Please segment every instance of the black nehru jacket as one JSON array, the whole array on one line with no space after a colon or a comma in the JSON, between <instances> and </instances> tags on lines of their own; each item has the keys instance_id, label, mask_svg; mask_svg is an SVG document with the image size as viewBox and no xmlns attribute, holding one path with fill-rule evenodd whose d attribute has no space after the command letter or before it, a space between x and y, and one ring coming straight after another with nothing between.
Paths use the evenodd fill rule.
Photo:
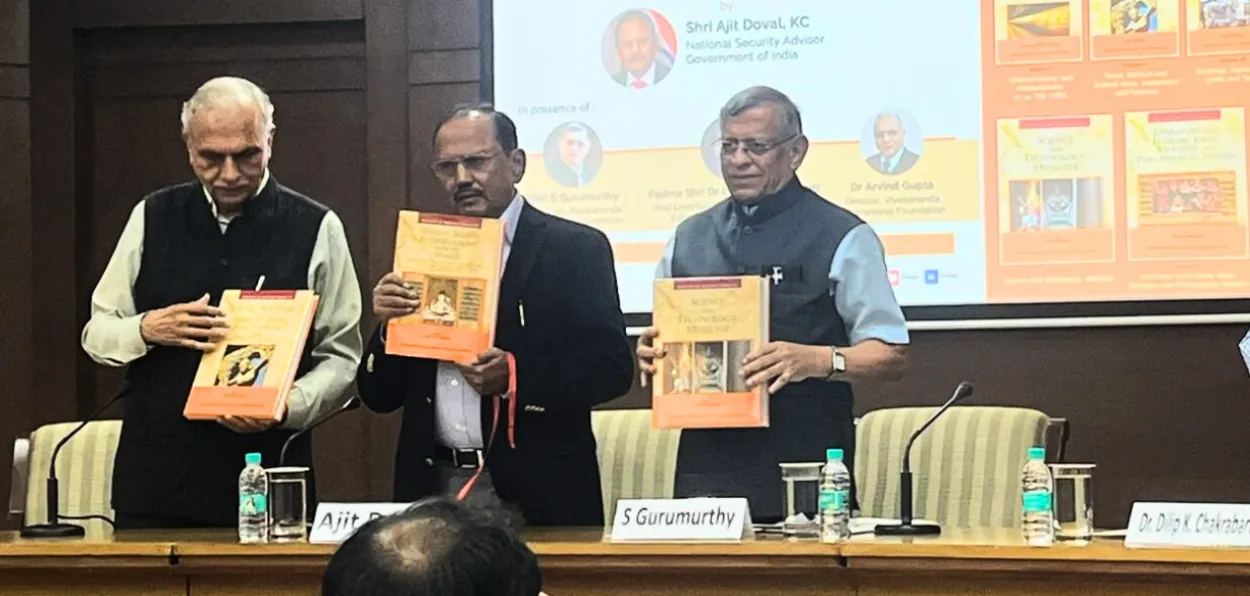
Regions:
<instances>
[{"instance_id":1,"label":"black nehru jacket","mask_svg":"<svg viewBox=\"0 0 1250 596\"><path fill-rule=\"evenodd\" d=\"M112 504L119 515L180 518L210 526L231 526L238 522L238 477L247 452L261 452L266 465L276 464L282 444L292 432L277 429L253 434L239 434L213 421L188 421L182 414L202 353L196 350L158 345L130 365L125 376L133 391L125 402L124 424L115 461ZM327 207L270 180L256 197L244 203L243 215L232 220L224 234L199 181L165 188L145 198L142 262L133 292L137 313L193 301L209 293L211 304L218 304L224 289L253 288L264 275L263 290L307 289L310 260ZM293 442L287 457L288 464L311 466L311 440L307 434ZM307 343L296 375L303 375L309 367L312 342ZM310 500L315 503L315 490L310 477Z\"/></svg>"},{"instance_id":2,"label":"black nehru jacket","mask_svg":"<svg viewBox=\"0 0 1250 596\"><path fill-rule=\"evenodd\" d=\"M748 212L740 203L728 199L684 221L676 230L671 264L673 277L779 274L770 289L770 340L820 346L847 346L848 333L830 292L829 274L837 248L850 231L864 222L860 218L802 186L796 177L790 184ZM782 513L780 462L824 462L827 448L843 448L848 469L854 462L853 394L849 383L810 379L788 384L770 399L770 428L686 429L682 434L678 460L677 496L747 496L756 522L778 520Z\"/></svg>"}]
</instances>

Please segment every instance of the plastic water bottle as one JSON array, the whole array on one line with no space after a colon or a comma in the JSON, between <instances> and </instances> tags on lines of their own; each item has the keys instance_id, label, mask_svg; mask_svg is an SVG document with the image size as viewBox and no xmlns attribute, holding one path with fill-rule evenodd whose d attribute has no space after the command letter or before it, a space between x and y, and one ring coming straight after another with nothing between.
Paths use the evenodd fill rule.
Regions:
<instances>
[{"instance_id":1,"label":"plastic water bottle","mask_svg":"<svg viewBox=\"0 0 1250 596\"><path fill-rule=\"evenodd\" d=\"M245 466L239 475L239 511L238 520L239 542L245 544L267 543L268 531L268 509L267 505L268 481L265 471L261 466L261 453L248 453L245 457Z\"/></svg>"},{"instance_id":2,"label":"plastic water bottle","mask_svg":"<svg viewBox=\"0 0 1250 596\"><path fill-rule=\"evenodd\" d=\"M1030 546L1052 546L1054 539L1053 514L1052 505L1054 484L1050 469L1044 462L1045 454L1044 448L1029 448L1027 461L1022 470L1023 506L1023 533L1026 543Z\"/></svg>"},{"instance_id":3,"label":"plastic water bottle","mask_svg":"<svg viewBox=\"0 0 1250 596\"><path fill-rule=\"evenodd\" d=\"M849 471L844 462L844 454L842 449L828 449L826 457L827 461L822 470L819 501L819 513L821 533L821 541L825 543L837 543L850 538L850 496L851 480Z\"/></svg>"}]
</instances>

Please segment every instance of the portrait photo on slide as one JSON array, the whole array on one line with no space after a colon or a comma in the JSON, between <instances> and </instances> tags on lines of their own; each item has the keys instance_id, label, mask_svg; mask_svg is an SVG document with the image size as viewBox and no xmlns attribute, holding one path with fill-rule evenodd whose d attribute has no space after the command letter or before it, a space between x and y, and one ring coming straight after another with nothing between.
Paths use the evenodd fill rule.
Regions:
<instances>
[{"instance_id":1,"label":"portrait photo on slide","mask_svg":"<svg viewBox=\"0 0 1250 596\"><path fill-rule=\"evenodd\" d=\"M557 183L566 187L581 187L590 183L600 171L603 159L603 147L597 133L583 122L565 122L554 129L548 136L544 144L543 159L546 172Z\"/></svg>"},{"instance_id":2,"label":"portrait photo on slide","mask_svg":"<svg viewBox=\"0 0 1250 596\"><path fill-rule=\"evenodd\" d=\"M602 50L603 64L608 75L619 85L627 89L644 90L660 83L669 75L676 63L678 42L675 30L669 20L657 11L649 9L634 9L618 14L608 25L603 35Z\"/></svg>"},{"instance_id":3,"label":"portrait photo on slide","mask_svg":"<svg viewBox=\"0 0 1250 596\"><path fill-rule=\"evenodd\" d=\"M923 153L924 136L917 122L908 112L895 109L885 109L874 114L865 124L861 138L861 151L868 166L876 172L889 176L903 174L915 166Z\"/></svg>"}]
</instances>

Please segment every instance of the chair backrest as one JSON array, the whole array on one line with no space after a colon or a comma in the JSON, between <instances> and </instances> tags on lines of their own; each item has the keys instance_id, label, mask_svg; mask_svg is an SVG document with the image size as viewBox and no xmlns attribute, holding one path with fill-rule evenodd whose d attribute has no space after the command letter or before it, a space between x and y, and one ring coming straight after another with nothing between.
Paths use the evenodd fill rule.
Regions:
<instances>
[{"instance_id":1,"label":"chair backrest","mask_svg":"<svg viewBox=\"0 0 1250 596\"><path fill-rule=\"evenodd\" d=\"M1046 437L1047 463L1066 463L1066 452L1067 444L1071 434L1069 421L1065 418L1049 418Z\"/></svg>"},{"instance_id":2,"label":"chair backrest","mask_svg":"<svg viewBox=\"0 0 1250 596\"><path fill-rule=\"evenodd\" d=\"M120 420L100 420L89 424L62 448L57 464L57 477L59 481L59 505L61 514L73 516L92 515L105 515L112 519L114 513L111 507L111 486L114 458L122 425ZM43 523L47 516L45 479L49 476L52 455L57 443L77 426L79 422L48 424L37 429L31 436L28 482L26 493L26 518L29 523ZM100 520L74 521L91 531L106 528Z\"/></svg>"},{"instance_id":3,"label":"chair backrest","mask_svg":"<svg viewBox=\"0 0 1250 596\"><path fill-rule=\"evenodd\" d=\"M606 524L610 525L614 516L616 501L622 498L671 498L673 494L680 430L652 428L651 409L625 409L621 410L599 410L592 412L592 426L596 439Z\"/></svg>"},{"instance_id":4,"label":"chair backrest","mask_svg":"<svg viewBox=\"0 0 1250 596\"><path fill-rule=\"evenodd\" d=\"M20 517L25 511L25 503L28 477L29 437L23 436L15 439L13 449L13 465L11 471L10 493L9 497L8 514L12 517Z\"/></svg>"},{"instance_id":5,"label":"chair backrest","mask_svg":"<svg viewBox=\"0 0 1250 596\"><path fill-rule=\"evenodd\" d=\"M1020 508L1021 490L1019 474L1031 446L1044 446L1049 418L1041 412L1023 407L953 407L916 442L911 459L914 487L914 517L936 521L947 527L976 528L1019 527L1021 515ZM899 484L905 441L936 409L928 407L879 409L864 416L857 428L856 479L861 514L868 517L896 518L898 514Z\"/></svg>"}]
</instances>

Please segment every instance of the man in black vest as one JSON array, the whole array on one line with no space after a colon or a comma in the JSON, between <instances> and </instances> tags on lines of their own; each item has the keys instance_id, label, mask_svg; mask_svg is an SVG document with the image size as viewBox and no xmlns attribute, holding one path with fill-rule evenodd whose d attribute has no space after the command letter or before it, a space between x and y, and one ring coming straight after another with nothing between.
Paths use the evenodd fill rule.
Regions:
<instances>
[{"instance_id":1,"label":"man in black vest","mask_svg":"<svg viewBox=\"0 0 1250 596\"><path fill-rule=\"evenodd\" d=\"M501 501L517 509L532 525L601 526L604 518L595 438L591 426L591 407L627 393L635 370L620 307L611 246L601 231L539 211L515 190L527 167L512 119L486 105L456 109L436 126L433 169L459 214L500 219L505 225L504 267L496 318L495 345L472 362L455 363L386 355L383 332L388 319L413 313L420 303L396 272L383 277L373 290L373 310L381 324L370 341L356 381L365 405L382 413L404 409L395 463L394 500L405 502L436 494L458 494L472 481L467 497ZM515 394L509 394L510 373L515 373Z\"/></svg>"},{"instance_id":2,"label":"man in black vest","mask_svg":"<svg viewBox=\"0 0 1250 596\"><path fill-rule=\"evenodd\" d=\"M826 448L844 448L849 468L854 460L854 435L851 382L864 379L896 377L903 371L908 334L903 316L888 280L882 244L871 228L853 213L833 204L801 184L796 175L808 148L797 107L781 91L755 86L732 96L720 113L722 133L718 148L730 198L680 223L656 271L659 278L732 275L767 275L771 281L770 343L746 356L741 372L750 386L766 385L771 396L770 429L683 430L677 463L676 496L746 496L755 522L768 523L782 519L780 462L824 462ZM641 337L636 351L644 374L653 374L652 360L664 355L651 344L663 331L650 327Z\"/></svg>"},{"instance_id":3,"label":"man in black vest","mask_svg":"<svg viewBox=\"0 0 1250 596\"><path fill-rule=\"evenodd\" d=\"M281 446L294 431L344 403L362 348L358 325L362 306L360 290L340 219L326 207L278 183L268 170L274 133L273 106L261 88L243 79L224 77L207 81L182 108L183 135L196 181L165 188L145 197L133 210L113 254L93 294L91 318L82 332L82 346L95 361L110 366L129 366L125 378L130 389L114 468L112 503L117 528L234 526L238 520L238 476L248 452L261 452L263 465L276 466ZM182 414L202 354L223 337L228 323L216 306L224 289L316 290L320 302L281 424L232 417L211 422L187 421ZM287 464L311 465L311 440L307 434L291 444Z\"/></svg>"}]
</instances>

